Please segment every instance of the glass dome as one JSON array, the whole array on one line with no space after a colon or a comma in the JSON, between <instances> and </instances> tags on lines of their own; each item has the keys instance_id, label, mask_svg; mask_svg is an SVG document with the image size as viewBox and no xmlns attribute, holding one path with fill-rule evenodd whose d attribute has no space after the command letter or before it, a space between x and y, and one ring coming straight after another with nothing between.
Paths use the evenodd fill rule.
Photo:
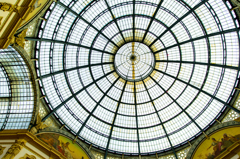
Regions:
<instances>
[{"instance_id":1,"label":"glass dome","mask_svg":"<svg viewBox=\"0 0 240 159\"><path fill-rule=\"evenodd\" d=\"M124 79L128 81L135 81L144 80L154 69L155 61L154 56L151 50L145 45L141 43L137 42L130 42L121 47L116 53L115 55L114 64L116 72Z\"/></svg>"},{"instance_id":2,"label":"glass dome","mask_svg":"<svg viewBox=\"0 0 240 159\"><path fill-rule=\"evenodd\" d=\"M48 21L42 21L39 30L36 47L36 66L42 92L51 111L43 120L54 114L61 123L66 125L67 129L84 141L108 152L123 153L127 155L137 155L152 154L172 150L192 140L209 128L221 115L234 92L234 87L238 84L239 72L239 25L234 11L230 11L231 6L228 1L218 0L100 0L96 1L82 0L61 0L52 4L44 16Z\"/></svg>"}]
</instances>

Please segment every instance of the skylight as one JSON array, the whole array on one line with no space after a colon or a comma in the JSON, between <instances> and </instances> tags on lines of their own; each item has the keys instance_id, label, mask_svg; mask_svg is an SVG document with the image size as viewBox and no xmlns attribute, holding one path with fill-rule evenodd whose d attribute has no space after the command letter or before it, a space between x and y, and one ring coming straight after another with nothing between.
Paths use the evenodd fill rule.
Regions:
<instances>
[{"instance_id":1,"label":"skylight","mask_svg":"<svg viewBox=\"0 0 240 159\"><path fill-rule=\"evenodd\" d=\"M41 89L51 110L50 115L54 114L73 134L97 147L103 149L126 154L148 154L172 150L184 143L193 139L206 130L221 114L233 93L239 74L239 32L238 23L235 19L235 13L229 9L225 2L221 0L148 0L108 0L90 1L86 0L70 1L60 0L52 5L45 15L47 22L43 21L39 29L35 57L40 59L35 63L40 80Z\"/></svg>"}]
</instances>

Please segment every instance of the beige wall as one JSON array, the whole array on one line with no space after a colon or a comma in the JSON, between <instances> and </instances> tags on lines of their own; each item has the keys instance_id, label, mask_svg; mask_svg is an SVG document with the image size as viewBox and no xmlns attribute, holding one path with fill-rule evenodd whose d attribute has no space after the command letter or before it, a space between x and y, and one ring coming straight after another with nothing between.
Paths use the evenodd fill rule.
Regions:
<instances>
[{"instance_id":1,"label":"beige wall","mask_svg":"<svg viewBox=\"0 0 240 159\"><path fill-rule=\"evenodd\" d=\"M240 156L236 155L231 158L232 159L239 159L239 157Z\"/></svg>"}]
</instances>

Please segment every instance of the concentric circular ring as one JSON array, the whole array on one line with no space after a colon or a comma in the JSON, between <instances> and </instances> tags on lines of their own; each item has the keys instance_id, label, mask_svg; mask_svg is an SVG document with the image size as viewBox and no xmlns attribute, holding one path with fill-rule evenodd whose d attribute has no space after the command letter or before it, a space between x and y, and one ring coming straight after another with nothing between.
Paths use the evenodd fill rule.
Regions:
<instances>
[{"instance_id":1,"label":"concentric circular ring","mask_svg":"<svg viewBox=\"0 0 240 159\"><path fill-rule=\"evenodd\" d=\"M143 80L151 74L154 69L155 65L155 59L153 54L149 47L144 44L137 42L131 42L121 46L121 48L116 52L114 63L116 71L123 79L130 81L138 81Z\"/></svg>"},{"instance_id":2,"label":"concentric circular ring","mask_svg":"<svg viewBox=\"0 0 240 159\"><path fill-rule=\"evenodd\" d=\"M239 25L235 18L234 11L230 11L231 4L221 0L151 0L109 0L89 1L85 0L71 1L60 0L51 6L44 17L48 21L43 21L40 26L38 36L40 40L36 45L36 56L39 60L36 63L42 94L46 96L46 102L50 108L51 112L46 118L54 114L73 134L96 147L109 151L132 155L161 153L165 151L173 150L194 139L200 134L208 129L221 115L226 105L231 99L234 92L234 87L238 84L239 70Z\"/></svg>"}]
</instances>

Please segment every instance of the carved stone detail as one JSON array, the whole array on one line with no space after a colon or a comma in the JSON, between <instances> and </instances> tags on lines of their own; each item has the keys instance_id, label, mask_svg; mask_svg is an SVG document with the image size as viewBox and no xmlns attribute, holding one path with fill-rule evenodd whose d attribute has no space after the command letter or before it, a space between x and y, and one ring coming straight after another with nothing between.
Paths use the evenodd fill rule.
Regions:
<instances>
[{"instance_id":1,"label":"carved stone detail","mask_svg":"<svg viewBox=\"0 0 240 159\"><path fill-rule=\"evenodd\" d=\"M22 149L26 142L24 139L18 139L20 140L16 140L16 141L8 150L2 159L13 159Z\"/></svg>"},{"instance_id":2,"label":"carved stone detail","mask_svg":"<svg viewBox=\"0 0 240 159\"><path fill-rule=\"evenodd\" d=\"M32 155L26 154L22 157L18 159L36 159L36 157Z\"/></svg>"},{"instance_id":3,"label":"carved stone detail","mask_svg":"<svg viewBox=\"0 0 240 159\"><path fill-rule=\"evenodd\" d=\"M234 10L239 8L240 7L240 3L239 0L230 0L236 5L238 6L231 9L232 10Z\"/></svg>"},{"instance_id":4,"label":"carved stone detail","mask_svg":"<svg viewBox=\"0 0 240 159\"><path fill-rule=\"evenodd\" d=\"M0 10L5 11L3 12L7 11L11 12L12 11L17 11L16 7L13 5L9 3L1 2L0 3Z\"/></svg>"},{"instance_id":5,"label":"carved stone detail","mask_svg":"<svg viewBox=\"0 0 240 159\"><path fill-rule=\"evenodd\" d=\"M35 126L31 128L30 132L33 134L35 134L39 131L38 130L46 129L44 128L50 127L46 124L44 124L45 120L44 122L40 121L42 120L40 116L40 114L38 114L37 117Z\"/></svg>"},{"instance_id":6,"label":"carved stone detail","mask_svg":"<svg viewBox=\"0 0 240 159\"><path fill-rule=\"evenodd\" d=\"M231 0L235 5L240 6L240 1L236 0Z\"/></svg>"},{"instance_id":7,"label":"carved stone detail","mask_svg":"<svg viewBox=\"0 0 240 159\"><path fill-rule=\"evenodd\" d=\"M2 155L4 150L6 147L4 147L0 145L0 155Z\"/></svg>"},{"instance_id":8,"label":"carved stone detail","mask_svg":"<svg viewBox=\"0 0 240 159\"><path fill-rule=\"evenodd\" d=\"M18 36L17 38L16 36L16 43L23 48L24 48L25 42L27 40L23 39L26 37L26 33L28 29L26 29L22 31Z\"/></svg>"},{"instance_id":9,"label":"carved stone detail","mask_svg":"<svg viewBox=\"0 0 240 159\"><path fill-rule=\"evenodd\" d=\"M18 36L18 37L13 36L11 43L11 44L15 44L15 43L19 45L20 47L24 48L25 44L25 41L28 41L24 39L26 36L27 30L29 29L26 29L22 31Z\"/></svg>"}]
</instances>

